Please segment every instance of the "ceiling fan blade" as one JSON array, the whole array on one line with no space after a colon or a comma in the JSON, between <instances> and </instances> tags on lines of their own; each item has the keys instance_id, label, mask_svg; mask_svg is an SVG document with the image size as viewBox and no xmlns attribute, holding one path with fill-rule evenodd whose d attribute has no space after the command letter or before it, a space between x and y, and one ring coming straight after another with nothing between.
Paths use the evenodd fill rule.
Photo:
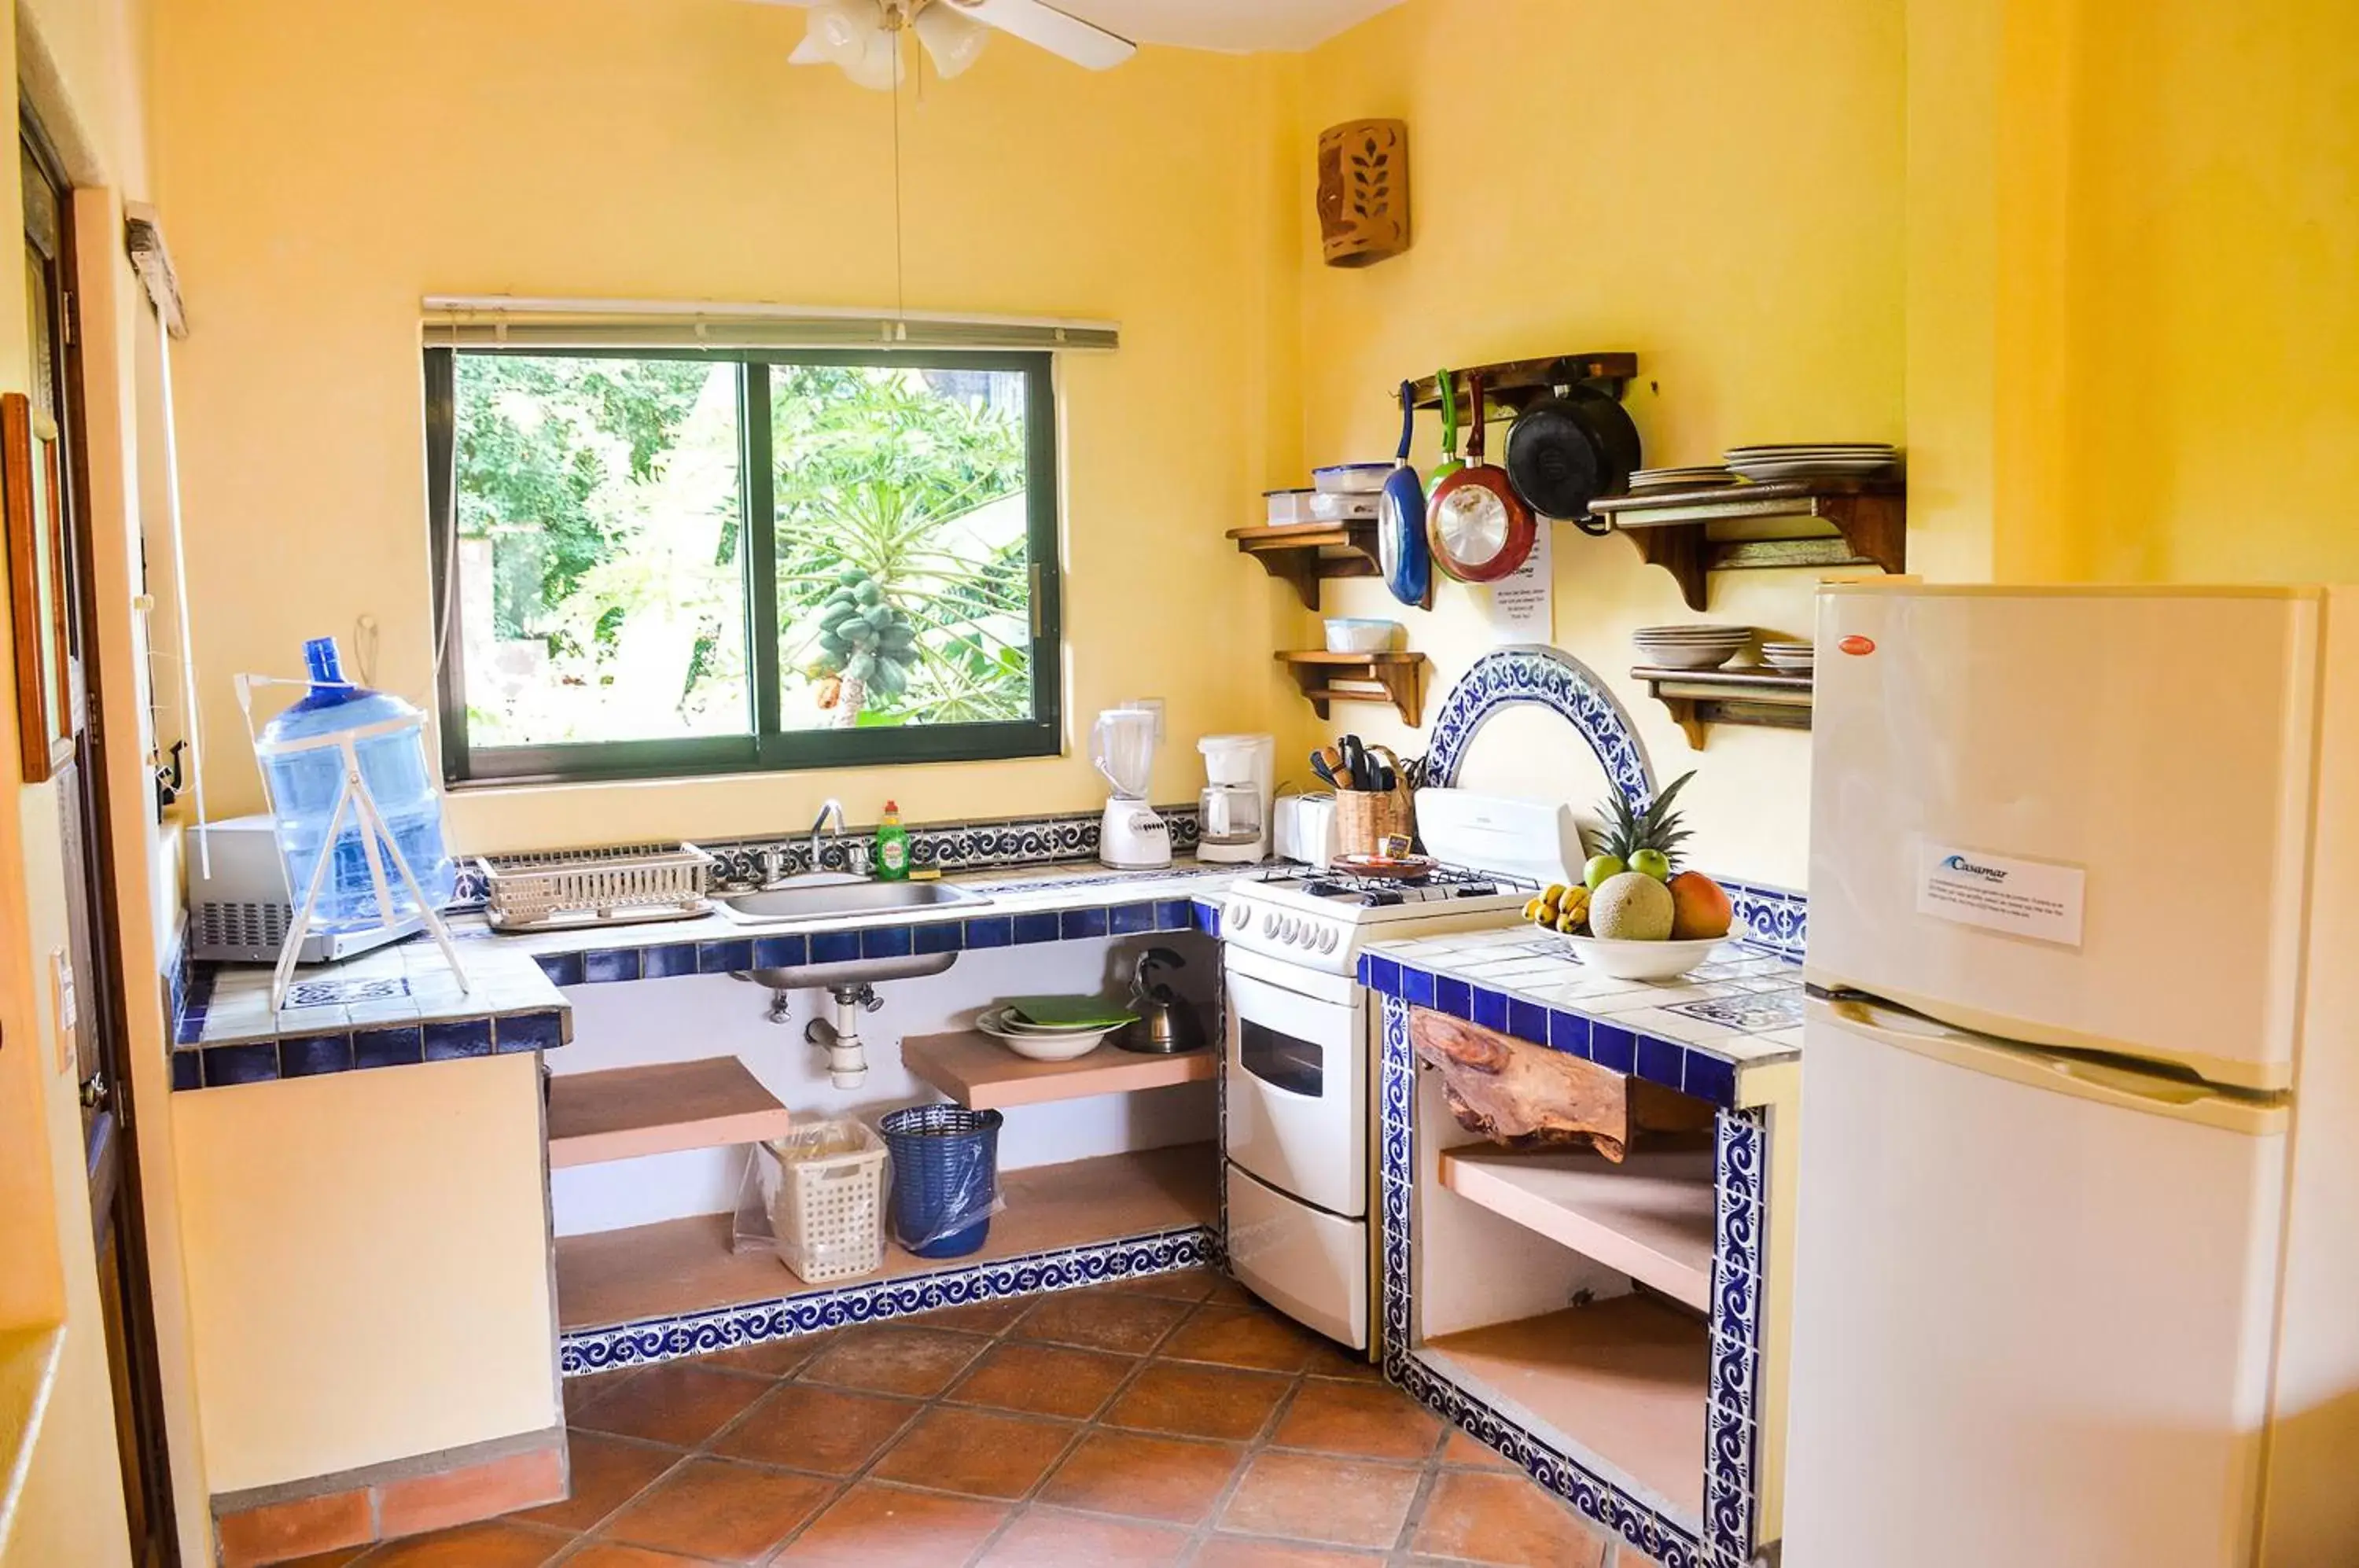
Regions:
<instances>
[{"instance_id":1,"label":"ceiling fan blade","mask_svg":"<svg viewBox=\"0 0 2359 1568\"><path fill-rule=\"evenodd\" d=\"M1125 62L1137 51L1135 43L1038 0L946 0L956 11L1025 40L1091 70L1106 70Z\"/></svg>"}]
</instances>

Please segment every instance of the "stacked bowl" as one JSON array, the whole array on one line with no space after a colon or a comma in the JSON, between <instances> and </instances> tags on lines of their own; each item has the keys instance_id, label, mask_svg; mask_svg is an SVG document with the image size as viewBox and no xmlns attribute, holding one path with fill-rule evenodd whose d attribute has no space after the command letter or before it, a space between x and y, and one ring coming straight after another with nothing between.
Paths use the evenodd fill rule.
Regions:
<instances>
[{"instance_id":1,"label":"stacked bowl","mask_svg":"<svg viewBox=\"0 0 2359 1568\"><path fill-rule=\"evenodd\" d=\"M1791 673L1811 673L1814 669L1814 646L1811 642L1770 640L1765 639L1761 646L1762 661L1773 670Z\"/></svg>"},{"instance_id":2,"label":"stacked bowl","mask_svg":"<svg viewBox=\"0 0 2359 1568\"><path fill-rule=\"evenodd\" d=\"M1672 626L1641 628L1634 634L1634 642L1642 662L1654 667L1684 670L1719 669L1740 651L1751 641L1753 627L1731 626Z\"/></svg>"}]
</instances>

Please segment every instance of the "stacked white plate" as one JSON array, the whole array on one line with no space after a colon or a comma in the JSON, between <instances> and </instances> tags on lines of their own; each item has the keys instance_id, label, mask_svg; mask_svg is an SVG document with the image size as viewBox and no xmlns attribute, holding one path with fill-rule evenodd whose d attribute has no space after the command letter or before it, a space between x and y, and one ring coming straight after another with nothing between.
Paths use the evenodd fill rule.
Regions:
<instances>
[{"instance_id":1,"label":"stacked white plate","mask_svg":"<svg viewBox=\"0 0 2359 1568\"><path fill-rule=\"evenodd\" d=\"M1732 448L1724 453L1729 467L1748 480L1767 481L1819 477L1872 478L1886 475L1898 463L1899 452L1887 443L1772 443Z\"/></svg>"},{"instance_id":2,"label":"stacked white plate","mask_svg":"<svg viewBox=\"0 0 2359 1568\"><path fill-rule=\"evenodd\" d=\"M1709 670L1723 666L1752 640L1753 627L1732 626L1669 626L1640 628L1632 638L1643 663L1657 667L1689 670Z\"/></svg>"},{"instance_id":3,"label":"stacked white plate","mask_svg":"<svg viewBox=\"0 0 2359 1568\"><path fill-rule=\"evenodd\" d=\"M1697 489L1734 485L1742 482L1740 477L1722 464L1659 468L1636 471L1631 475L1627 485L1632 492L1659 489Z\"/></svg>"},{"instance_id":4,"label":"stacked white plate","mask_svg":"<svg viewBox=\"0 0 2359 1568\"><path fill-rule=\"evenodd\" d=\"M1016 1017L1012 1008L987 1009L977 1018L976 1029L999 1040L1016 1054L1035 1061L1058 1062L1074 1060L1097 1048L1106 1037L1127 1026L1052 1026L1037 1024Z\"/></svg>"},{"instance_id":5,"label":"stacked white plate","mask_svg":"<svg viewBox=\"0 0 2359 1568\"><path fill-rule=\"evenodd\" d=\"M1809 673L1814 670L1814 645L1809 642L1765 640L1761 646L1762 660L1770 668L1777 670L1798 673Z\"/></svg>"}]
</instances>

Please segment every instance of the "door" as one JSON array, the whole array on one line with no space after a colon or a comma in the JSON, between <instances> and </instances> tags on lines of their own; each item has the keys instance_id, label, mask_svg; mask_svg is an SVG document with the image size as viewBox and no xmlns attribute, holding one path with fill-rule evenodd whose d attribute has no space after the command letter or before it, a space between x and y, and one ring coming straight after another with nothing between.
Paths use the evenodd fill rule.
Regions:
<instances>
[{"instance_id":1,"label":"door","mask_svg":"<svg viewBox=\"0 0 2359 1568\"><path fill-rule=\"evenodd\" d=\"M20 136L32 402L36 425L62 460L54 466L56 498L65 537L65 611L73 757L51 775L59 800L70 945L52 965L60 1021L72 1041L83 1114L85 1158L133 1560L143 1565L178 1563L134 1141L136 1128L125 1062L121 982L112 958L120 951L108 856L103 737L97 717L103 678L88 629L95 624L92 561L80 502L88 486L79 421L81 378L71 289L73 251L66 183L60 165L37 124L26 120Z\"/></svg>"},{"instance_id":2,"label":"door","mask_svg":"<svg viewBox=\"0 0 2359 1568\"><path fill-rule=\"evenodd\" d=\"M2000 1038L2178 1062L2218 1083L2277 1090L2290 1084L2301 949L2321 605L2317 590L2153 591L1963 589L1863 583L1821 593L1813 732L1810 977L1821 986L1854 988ZM2201 931L2189 962L2158 957L2177 934Z\"/></svg>"},{"instance_id":3,"label":"door","mask_svg":"<svg viewBox=\"0 0 2359 1568\"><path fill-rule=\"evenodd\" d=\"M2284 1106L2219 1094L2199 1084L2010 1048L1868 1004L1811 1001L1806 1027L1785 1509L1785 1560L1799 1568L2229 1568L2250 1562L2266 1406L2287 1139Z\"/></svg>"},{"instance_id":4,"label":"door","mask_svg":"<svg viewBox=\"0 0 2359 1568\"><path fill-rule=\"evenodd\" d=\"M1238 954L1231 953L1226 970L1225 1149L1228 1159L1274 1188L1337 1215L1355 1219L1366 1214L1366 1127L1368 1110L1363 992L1350 985L1353 1002L1324 999L1245 972Z\"/></svg>"}]
</instances>

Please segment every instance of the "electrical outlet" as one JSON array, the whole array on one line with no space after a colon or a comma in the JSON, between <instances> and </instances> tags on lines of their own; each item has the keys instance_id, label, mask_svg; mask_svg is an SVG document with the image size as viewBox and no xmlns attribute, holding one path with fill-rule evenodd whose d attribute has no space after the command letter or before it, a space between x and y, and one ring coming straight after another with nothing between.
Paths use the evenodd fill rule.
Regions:
<instances>
[{"instance_id":1,"label":"electrical outlet","mask_svg":"<svg viewBox=\"0 0 2359 1568\"><path fill-rule=\"evenodd\" d=\"M1154 738L1158 746L1166 740L1165 700L1159 697L1147 697L1126 700L1123 705L1129 709L1151 712L1155 716Z\"/></svg>"}]
</instances>

